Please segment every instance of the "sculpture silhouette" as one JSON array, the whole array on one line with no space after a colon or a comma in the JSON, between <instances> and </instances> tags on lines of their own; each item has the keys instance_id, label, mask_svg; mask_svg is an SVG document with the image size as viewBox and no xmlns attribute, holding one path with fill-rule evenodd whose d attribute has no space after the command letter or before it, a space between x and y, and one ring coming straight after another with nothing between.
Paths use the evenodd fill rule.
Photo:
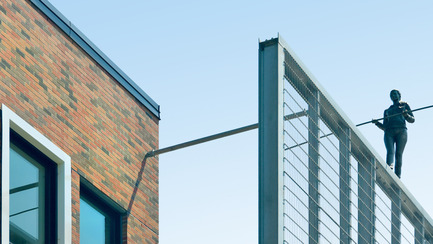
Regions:
<instances>
[{"instance_id":1,"label":"sculpture silhouette","mask_svg":"<svg viewBox=\"0 0 433 244\"><path fill-rule=\"evenodd\" d=\"M401 179L402 157L405 146L407 142L407 132L406 121L410 123L414 123L415 121L412 111L409 106L406 102L401 101L401 93L397 90L393 89L390 93L390 97L393 103L389 108L384 111L384 119L383 124L377 120L371 120L375 125L384 131L384 141L387 152L386 158L386 162L393 170L394 162L394 156L395 158L395 174Z\"/></svg>"}]
</instances>

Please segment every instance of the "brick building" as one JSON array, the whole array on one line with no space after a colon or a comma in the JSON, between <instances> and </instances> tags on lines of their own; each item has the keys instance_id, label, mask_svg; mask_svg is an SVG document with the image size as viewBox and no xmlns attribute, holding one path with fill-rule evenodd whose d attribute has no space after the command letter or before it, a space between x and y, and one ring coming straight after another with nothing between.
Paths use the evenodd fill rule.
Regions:
<instances>
[{"instance_id":1,"label":"brick building","mask_svg":"<svg viewBox=\"0 0 433 244\"><path fill-rule=\"evenodd\" d=\"M0 66L1 140L1 243L81 243L158 243L158 161L154 158L144 160L145 154L158 146L159 106L99 50L46 0L1 0L0 5Z\"/></svg>"}]
</instances>

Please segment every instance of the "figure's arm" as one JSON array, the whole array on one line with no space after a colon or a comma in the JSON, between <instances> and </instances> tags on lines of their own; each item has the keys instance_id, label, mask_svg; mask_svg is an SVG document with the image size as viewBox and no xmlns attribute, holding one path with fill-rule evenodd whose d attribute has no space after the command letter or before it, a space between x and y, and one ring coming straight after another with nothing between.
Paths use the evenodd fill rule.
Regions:
<instances>
[{"instance_id":1,"label":"figure's arm","mask_svg":"<svg viewBox=\"0 0 433 244\"><path fill-rule=\"evenodd\" d=\"M379 128L382 130L386 129L385 128L384 124L383 124L377 120L372 120L372 124L373 123Z\"/></svg>"},{"instance_id":2,"label":"figure's arm","mask_svg":"<svg viewBox=\"0 0 433 244\"><path fill-rule=\"evenodd\" d=\"M385 127L385 125L388 119L387 117L387 113L385 109L383 117L384 119L384 123L379 122L379 120L375 119L372 120L372 124L373 122L379 129L384 130L385 130L386 125Z\"/></svg>"},{"instance_id":3,"label":"figure's arm","mask_svg":"<svg viewBox=\"0 0 433 244\"><path fill-rule=\"evenodd\" d=\"M414 123L415 121L414 115L413 114L408 104L406 102L405 106L405 110L403 111L403 115L406 121L410 123Z\"/></svg>"}]
</instances>

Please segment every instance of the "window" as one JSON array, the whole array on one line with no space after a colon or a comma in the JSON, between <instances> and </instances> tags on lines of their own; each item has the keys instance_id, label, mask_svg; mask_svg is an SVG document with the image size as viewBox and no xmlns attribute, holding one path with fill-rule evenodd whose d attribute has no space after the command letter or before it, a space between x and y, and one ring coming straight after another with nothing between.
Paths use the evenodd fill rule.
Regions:
<instances>
[{"instance_id":1,"label":"window","mask_svg":"<svg viewBox=\"0 0 433 244\"><path fill-rule=\"evenodd\" d=\"M113 201L104 195L95 188L82 181L81 185L80 194L80 243L105 244L120 243L121 239L121 214L123 210L119 209Z\"/></svg>"},{"instance_id":2,"label":"window","mask_svg":"<svg viewBox=\"0 0 433 244\"><path fill-rule=\"evenodd\" d=\"M2 103L1 110L1 141L1 218L1 231L0 235L1 243L58 243L71 244L72 239L71 182L71 158L42 134L35 129Z\"/></svg>"},{"instance_id":3,"label":"window","mask_svg":"<svg viewBox=\"0 0 433 244\"><path fill-rule=\"evenodd\" d=\"M56 206L55 202L56 188L55 174L56 170L56 164L32 146L17 134L11 131L10 158L10 186L9 184L10 206L9 222L10 226L10 243L55 243L56 236L55 227Z\"/></svg>"}]
</instances>

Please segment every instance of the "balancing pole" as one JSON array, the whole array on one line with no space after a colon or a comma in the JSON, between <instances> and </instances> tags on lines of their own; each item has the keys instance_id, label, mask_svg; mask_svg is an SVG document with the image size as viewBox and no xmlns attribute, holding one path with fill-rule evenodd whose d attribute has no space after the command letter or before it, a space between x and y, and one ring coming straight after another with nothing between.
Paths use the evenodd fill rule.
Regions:
<instances>
[{"instance_id":1,"label":"balancing pole","mask_svg":"<svg viewBox=\"0 0 433 244\"><path fill-rule=\"evenodd\" d=\"M289 150L294 148L308 143L307 141L300 143L290 147L286 148L285 149L285 150ZM433 107L433 105L429 105L431 106L427 106L412 110L410 111L413 112L414 112L426 109L431 108ZM356 125L356 127L358 127L366 124L373 123L374 120L369 121L365 122ZM395 114L390 116L389 116L378 119L377 119L378 121L382 120L386 118L394 117L401 114ZM330 134L327 134L320 136L320 139L325 138L331 135L333 135L333 133L328 133Z\"/></svg>"},{"instance_id":2,"label":"balancing pole","mask_svg":"<svg viewBox=\"0 0 433 244\"><path fill-rule=\"evenodd\" d=\"M431 106L427 106L412 110L410 110L410 112L414 112L426 109L431 108L433 107L433 105L429 105ZM357 126L355 127L358 127L366 124L373 123L374 120L369 121L365 122L355 125ZM401 115L399 114L394 114L392 115L378 119L377 120L377 121L384 120L386 118L395 117L393 116Z\"/></svg>"}]
</instances>

